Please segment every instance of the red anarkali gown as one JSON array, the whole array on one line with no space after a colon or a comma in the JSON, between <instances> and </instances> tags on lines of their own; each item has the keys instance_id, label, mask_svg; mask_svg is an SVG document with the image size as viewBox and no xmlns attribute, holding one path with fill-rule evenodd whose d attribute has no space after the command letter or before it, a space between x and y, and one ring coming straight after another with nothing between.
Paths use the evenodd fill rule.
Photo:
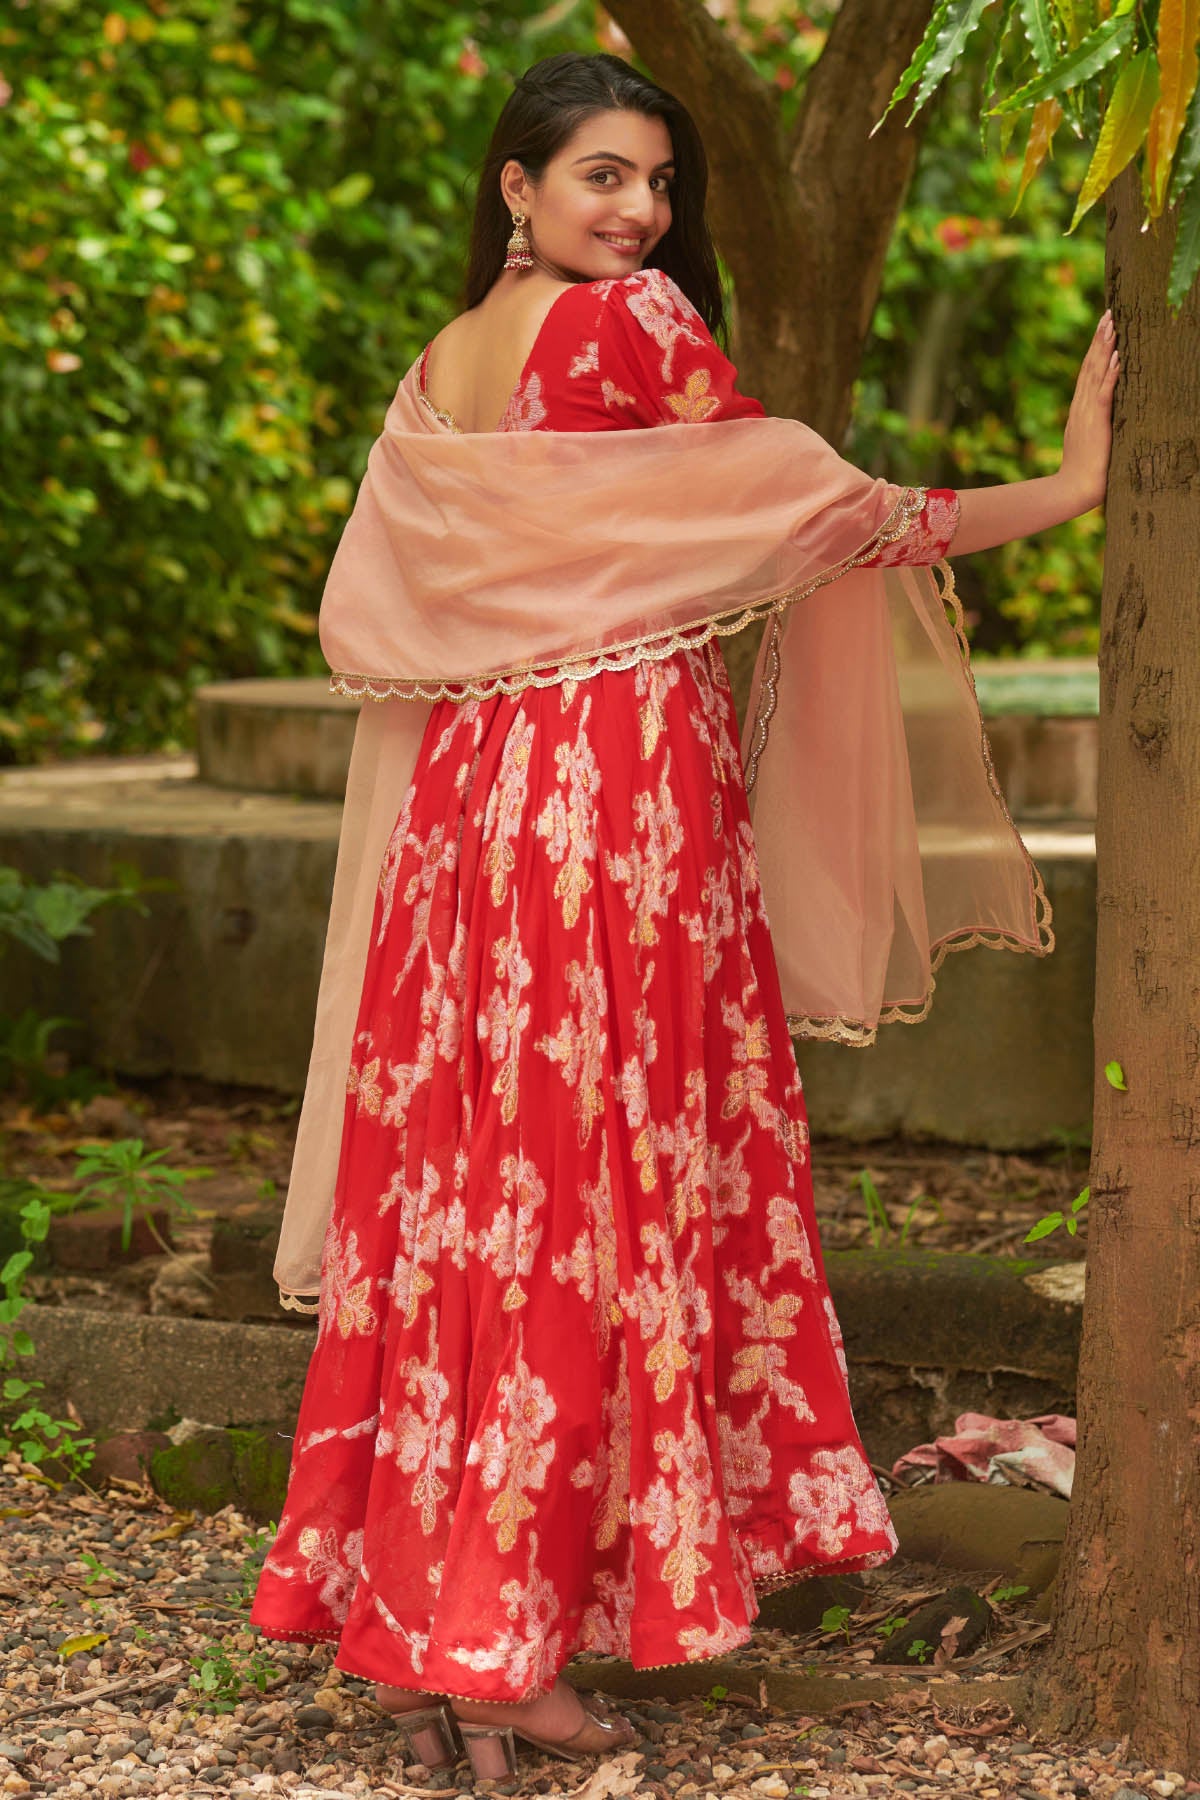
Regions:
<instances>
[{"instance_id":1,"label":"red anarkali gown","mask_svg":"<svg viewBox=\"0 0 1200 1800\"><path fill-rule=\"evenodd\" d=\"M728 682L716 642L670 659L506 697L435 707L382 870L352 1062L334 1214L326 1244L320 1324L297 1429L287 1505L259 1586L252 1619L273 1637L337 1641L339 1667L393 1685L514 1701L546 1688L575 1651L618 1653L642 1668L710 1657L747 1641L758 1592L813 1573L868 1568L892 1555L894 1534L852 1421L841 1341L816 1242L805 1111L764 913ZM566 290L553 305L499 429L576 431L648 428L760 414L678 287L653 270ZM933 563L944 554L957 510L943 491L886 560Z\"/></svg>"}]
</instances>

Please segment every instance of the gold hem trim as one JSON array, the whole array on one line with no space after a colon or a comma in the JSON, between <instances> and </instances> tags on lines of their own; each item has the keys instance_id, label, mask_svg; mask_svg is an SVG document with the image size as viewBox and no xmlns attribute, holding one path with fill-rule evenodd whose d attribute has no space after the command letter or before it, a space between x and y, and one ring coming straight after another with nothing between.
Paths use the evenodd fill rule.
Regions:
<instances>
[{"instance_id":1,"label":"gold hem trim","mask_svg":"<svg viewBox=\"0 0 1200 1800\"><path fill-rule=\"evenodd\" d=\"M280 1289L280 1304L283 1309L307 1316L315 1316L319 1314L320 1308L320 1300L309 1301L302 1299L298 1293Z\"/></svg>"},{"instance_id":2,"label":"gold hem trim","mask_svg":"<svg viewBox=\"0 0 1200 1800\"><path fill-rule=\"evenodd\" d=\"M715 637L732 636L753 624L776 615L869 560L880 548L904 536L924 505L925 489L906 488L883 524L857 552L799 587L712 615L694 625L643 634L581 656L568 652L509 667L485 678L381 677L335 669L330 676L330 691L348 697L381 701L396 699L424 702L480 700L589 679L601 673L623 672L645 661L661 661L682 651L701 648Z\"/></svg>"}]
</instances>

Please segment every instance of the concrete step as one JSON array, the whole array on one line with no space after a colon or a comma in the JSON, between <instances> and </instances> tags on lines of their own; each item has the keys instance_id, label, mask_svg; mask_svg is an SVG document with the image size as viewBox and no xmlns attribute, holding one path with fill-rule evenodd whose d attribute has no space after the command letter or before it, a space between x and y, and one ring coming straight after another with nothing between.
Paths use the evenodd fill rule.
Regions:
<instances>
[{"instance_id":1,"label":"concrete step","mask_svg":"<svg viewBox=\"0 0 1200 1800\"><path fill-rule=\"evenodd\" d=\"M1098 733L1098 678L1094 662L1028 663L979 660L974 671L999 779L1015 816L1024 820L1091 821L1095 818ZM330 694L323 678L308 680L242 680L200 688L196 700L198 767L202 781L230 789L331 798L341 798L359 702Z\"/></svg>"},{"instance_id":2,"label":"concrete step","mask_svg":"<svg viewBox=\"0 0 1200 1800\"><path fill-rule=\"evenodd\" d=\"M297 1093L305 1080L340 818L337 801L234 792L197 779L193 762L183 758L0 773L0 861L41 882L64 869L99 887L109 882L114 862L127 862L165 887L148 895L146 917L122 908L95 916L92 936L68 942L55 966L13 947L5 957L3 1011L12 1016L27 1006L79 1021L77 1050L92 1063L137 1076L170 1072ZM1025 828L1055 910L1059 949L1049 960L979 950L949 957L939 976L932 1016L919 1029L888 1025L870 1050L806 1043L798 1053L812 1114L823 1130L861 1140L902 1130L1000 1148L1038 1145L1089 1126L1092 1094L1091 1029L1096 897L1095 837L1080 826Z\"/></svg>"}]
</instances>

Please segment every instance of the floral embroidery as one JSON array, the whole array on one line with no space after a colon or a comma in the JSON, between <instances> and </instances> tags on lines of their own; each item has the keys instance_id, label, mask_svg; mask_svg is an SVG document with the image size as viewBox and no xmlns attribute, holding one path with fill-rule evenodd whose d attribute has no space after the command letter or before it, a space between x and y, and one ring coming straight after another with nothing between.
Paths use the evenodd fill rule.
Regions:
<instances>
[{"instance_id":1,"label":"floral embroidery","mask_svg":"<svg viewBox=\"0 0 1200 1800\"><path fill-rule=\"evenodd\" d=\"M409 1495L412 1506L419 1508L422 1533L429 1537L437 1527L439 1510L450 1489L439 1471L450 1470L457 1423L446 1407L451 1385L437 1367L437 1309L431 1307L425 1360L413 1355L406 1359L401 1370L405 1394L420 1401L421 1410L408 1403L398 1411L393 1425L380 1430L375 1445L376 1456L392 1458L404 1473L415 1476Z\"/></svg>"},{"instance_id":2,"label":"floral embroidery","mask_svg":"<svg viewBox=\"0 0 1200 1800\"><path fill-rule=\"evenodd\" d=\"M798 1469L791 1477L788 1492L789 1504L797 1519L796 1536L798 1542L812 1541L822 1553L835 1557L851 1537L864 1530L891 1535L886 1507L868 1468L854 1446L848 1445L838 1450L820 1450L812 1453L809 1469Z\"/></svg>"},{"instance_id":3,"label":"floral embroidery","mask_svg":"<svg viewBox=\"0 0 1200 1800\"><path fill-rule=\"evenodd\" d=\"M572 359L568 368L568 379L577 379L599 372L599 340L589 340Z\"/></svg>"},{"instance_id":4,"label":"floral embroidery","mask_svg":"<svg viewBox=\"0 0 1200 1800\"><path fill-rule=\"evenodd\" d=\"M305 1580L313 1585L320 1583L319 1598L338 1624L345 1622L354 1590L363 1545L363 1533L360 1529L347 1534L340 1548L336 1532L332 1527L323 1532L309 1526L299 1533L299 1550L307 1565Z\"/></svg>"},{"instance_id":5,"label":"floral embroidery","mask_svg":"<svg viewBox=\"0 0 1200 1800\"><path fill-rule=\"evenodd\" d=\"M343 1340L355 1335L369 1336L378 1329L378 1317L371 1303L372 1282L369 1273L356 1280L363 1267L358 1251L357 1232L350 1230L343 1248L333 1233L326 1253L322 1283L320 1332L324 1332L335 1326Z\"/></svg>"},{"instance_id":6,"label":"floral embroidery","mask_svg":"<svg viewBox=\"0 0 1200 1800\"><path fill-rule=\"evenodd\" d=\"M659 935L655 920L667 916L669 900L678 887L679 872L671 866L685 842L679 812L670 787L670 756L665 754L656 797L647 791L638 794L635 801L635 824L638 833L646 839L644 847L635 844L621 855L607 854L606 861L610 877L624 885L630 918L629 939L635 945L656 945Z\"/></svg>"},{"instance_id":7,"label":"floral embroidery","mask_svg":"<svg viewBox=\"0 0 1200 1800\"><path fill-rule=\"evenodd\" d=\"M711 377L708 369L702 366L695 369L687 376L683 391L665 395L665 405L677 420L689 423L703 422L717 416L722 408L720 398L711 392Z\"/></svg>"},{"instance_id":8,"label":"floral embroidery","mask_svg":"<svg viewBox=\"0 0 1200 1800\"><path fill-rule=\"evenodd\" d=\"M607 1012L607 992L603 972L596 962L594 940L595 914L589 915L586 963L572 961L565 970L567 986L577 1013L564 1015L555 1034L538 1039L534 1047L559 1065L563 1080L574 1090L573 1109L578 1122L578 1135L581 1148L587 1145L595 1121L604 1111L603 1085L604 1055L608 1041L602 1022Z\"/></svg>"},{"instance_id":9,"label":"floral embroidery","mask_svg":"<svg viewBox=\"0 0 1200 1800\"><path fill-rule=\"evenodd\" d=\"M512 842L519 833L527 790L527 773L534 736L533 721L522 721L506 740L498 782L490 797L485 818L485 831L492 834L484 859L484 873L489 878L492 901L497 906L502 905L507 897L508 878L515 867L516 857Z\"/></svg>"},{"instance_id":10,"label":"floral embroidery","mask_svg":"<svg viewBox=\"0 0 1200 1800\"><path fill-rule=\"evenodd\" d=\"M533 370L511 395L500 425L501 430L524 431L537 429L547 418L547 408L543 399L541 374Z\"/></svg>"},{"instance_id":11,"label":"floral embroidery","mask_svg":"<svg viewBox=\"0 0 1200 1800\"><path fill-rule=\"evenodd\" d=\"M625 298L628 309L645 332L663 352L660 371L664 383L671 381L676 350L681 342L697 347L703 347L703 340L692 327L691 320L699 321L698 316L675 284L659 270L651 268L629 282Z\"/></svg>"},{"instance_id":12,"label":"floral embroidery","mask_svg":"<svg viewBox=\"0 0 1200 1800\"><path fill-rule=\"evenodd\" d=\"M960 503L958 494L952 490L928 490L920 513L908 531L900 538L885 546L871 559L874 566L928 566L943 560L947 555L959 525Z\"/></svg>"},{"instance_id":13,"label":"floral embroidery","mask_svg":"<svg viewBox=\"0 0 1200 1800\"><path fill-rule=\"evenodd\" d=\"M495 940L491 949L500 983L493 990L486 1007L478 1016L479 1032L498 1066L492 1084L492 1092L501 1098L501 1118L507 1124L515 1120L519 1093L519 1057L521 1037L531 1018L531 1006L520 998L532 979L532 966L522 949L518 920L518 897L514 892L508 936Z\"/></svg>"},{"instance_id":14,"label":"floral embroidery","mask_svg":"<svg viewBox=\"0 0 1200 1800\"><path fill-rule=\"evenodd\" d=\"M521 1524L537 1515L528 1491L544 1489L549 1469L555 1455L555 1441L541 1442L547 1427L558 1411L545 1380L533 1374L522 1356L519 1330L512 1374L499 1377L497 1415L468 1449L467 1464L478 1466L484 1488L498 1492L486 1515L488 1523L496 1526L497 1546L504 1553L515 1547Z\"/></svg>"},{"instance_id":15,"label":"floral embroidery","mask_svg":"<svg viewBox=\"0 0 1200 1800\"><path fill-rule=\"evenodd\" d=\"M506 1205L496 1208L489 1225L479 1232L467 1235L467 1247L486 1262L497 1282L507 1282L501 1304L506 1312L525 1304L527 1296L517 1277L530 1275L543 1226L534 1222L535 1211L546 1203L546 1188L533 1163L518 1152L504 1158L500 1165L501 1189Z\"/></svg>"},{"instance_id":16,"label":"floral embroidery","mask_svg":"<svg viewBox=\"0 0 1200 1800\"><path fill-rule=\"evenodd\" d=\"M604 403L608 408L620 406L632 407L637 404L636 396L628 393L617 386L611 379L605 378L601 384L601 391Z\"/></svg>"},{"instance_id":17,"label":"floral embroidery","mask_svg":"<svg viewBox=\"0 0 1200 1800\"><path fill-rule=\"evenodd\" d=\"M586 732L592 701L588 695L581 708L574 744L560 743L555 752L558 786L547 800L537 820L537 834L547 841L547 852L552 862L562 865L555 880L554 895L561 901L564 926L569 928L579 920L582 897L592 886L591 866L596 856L596 803L601 785L600 771Z\"/></svg>"},{"instance_id":18,"label":"floral embroidery","mask_svg":"<svg viewBox=\"0 0 1200 1800\"><path fill-rule=\"evenodd\" d=\"M678 666L671 662L645 662L638 665L634 672L635 693L644 698L639 711L642 760L648 760L653 756L660 738L667 728L665 701L670 691L678 685L680 674Z\"/></svg>"}]
</instances>

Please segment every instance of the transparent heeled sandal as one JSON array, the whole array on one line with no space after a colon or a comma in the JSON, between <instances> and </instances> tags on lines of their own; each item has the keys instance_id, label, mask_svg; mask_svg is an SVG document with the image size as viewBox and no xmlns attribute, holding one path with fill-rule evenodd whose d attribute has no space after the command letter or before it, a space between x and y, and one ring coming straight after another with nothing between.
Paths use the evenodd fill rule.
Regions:
<instances>
[{"instance_id":1,"label":"transparent heeled sandal","mask_svg":"<svg viewBox=\"0 0 1200 1800\"><path fill-rule=\"evenodd\" d=\"M420 1763L430 1770L449 1767L458 1761L461 1754L457 1722L448 1703L405 1712L395 1712L385 1708L394 1725L406 1738L411 1762Z\"/></svg>"},{"instance_id":2,"label":"transparent heeled sandal","mask_svg":"<svg viewBox=\"0 0 1200 1800\"><path fill-rule=\"evenodd\" d=\"M456 1721L475 1779L481 1781L507 1778L517 1772L516 1738L538 1750L572 1762L622 1749L634 1741L636 1734L626 1719L612 1716L581 1694L585 1716L584 1723L565 1740L548 1740L515 1727L505 1727Z\"/></svg>"}]
</instances>

